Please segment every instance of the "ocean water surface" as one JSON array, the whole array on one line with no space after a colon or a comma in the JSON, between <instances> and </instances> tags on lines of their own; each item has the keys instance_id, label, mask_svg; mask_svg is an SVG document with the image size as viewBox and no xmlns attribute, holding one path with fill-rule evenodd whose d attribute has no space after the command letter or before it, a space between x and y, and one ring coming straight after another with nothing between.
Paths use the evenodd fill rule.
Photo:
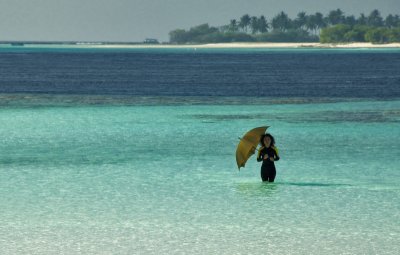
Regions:
<instances>
[{"instance_id":1,"label":"ocean water surface","mask_svg":"<svg viewBox=\"0 0 400 255\"><path fill-rule=\"evenodd\" d=\"M0 254L395 254L399 253L400 228L400 50L317 50L309 49L193 51L183 50L96 50L60 48L4 48L0 49L0 136ZM240 137L249 129L268 124L280 150L281 161L276 162L277 176L275 183L261 183L260 164L252 157L244 169L238 171L235 160L235 149Z\"/></svg>"}]
</instances>

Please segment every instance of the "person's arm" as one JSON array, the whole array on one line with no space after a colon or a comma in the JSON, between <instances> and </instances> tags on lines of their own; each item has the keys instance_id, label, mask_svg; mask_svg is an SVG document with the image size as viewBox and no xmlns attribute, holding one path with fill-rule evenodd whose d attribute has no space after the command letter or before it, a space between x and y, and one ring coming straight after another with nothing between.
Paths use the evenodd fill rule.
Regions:
<instances>
[{"instance_id":1,"label":"person's arm","mask_svg":"<svg viewBox=\"0 0 400 255\"><path fill-rule=\"evenodd\" d=\"M274 151L275 151L274 156L274 161L278 161L280 159L278 149L277 147L273 147Z\"/></svg>"},{"instance_id":2,"label":"person's arm","mask_svg":"<svg viewBox=\"0 0 400 255\"><path fill-rule=\"evenodd\" d=\"M259 162L263 161L264 153L262 153L262 151L263 147L261 147L258 152L257 161Z\"/></svg>"}]
</instances>

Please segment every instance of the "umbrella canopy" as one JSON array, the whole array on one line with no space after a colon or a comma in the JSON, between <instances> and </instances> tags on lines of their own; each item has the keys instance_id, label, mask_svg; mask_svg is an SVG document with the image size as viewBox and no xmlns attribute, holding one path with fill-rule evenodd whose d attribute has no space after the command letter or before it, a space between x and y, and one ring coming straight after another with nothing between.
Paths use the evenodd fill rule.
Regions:
<instances>
[{"instance_id":1,"label":"umbrella canopy","mask_svg":"<svg viewBox=\"0 0 400 255\"><path fill-rule=\"evenodd\" d=\"M241 138L236 150L236 157L237 165L240 171L240 167L245 167L245 164L250 157L254 154L260 141L261 136L264 135L268 126L261 126L263 127L258 127L253 129L249 131Z\"/></svg>"}]
</instances>

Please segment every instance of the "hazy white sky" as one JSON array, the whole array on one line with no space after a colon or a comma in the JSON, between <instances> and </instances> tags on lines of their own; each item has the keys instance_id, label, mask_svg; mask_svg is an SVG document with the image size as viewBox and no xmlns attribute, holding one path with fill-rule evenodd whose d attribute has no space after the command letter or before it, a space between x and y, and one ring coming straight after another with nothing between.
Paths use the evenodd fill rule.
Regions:
<instances>
[{"instance_id":1,"label":"hazy white sky","mask_svg":"<svg viewBox=\"0 0 400 255\"><path fill-rule=\"evenodd\" d=\"M378 9L384 17L389 14L400 14L400 0L0 0L0 41L13 40L80 41L142 41L146 38L156 38L162 41L169 41L168 33L172 30L179 28L187 29L193 26L205 23L215 26L228 24L231 19L238 19L245 13L253 16L265 15L268 20L281 11L285 11L292 19L301 11L305 11L309 14L319 11L325 15L331 10L339 8L347 15L353 15L357 16L361 13L368 14L374 9Z\"/></svg>"}]
</instances>

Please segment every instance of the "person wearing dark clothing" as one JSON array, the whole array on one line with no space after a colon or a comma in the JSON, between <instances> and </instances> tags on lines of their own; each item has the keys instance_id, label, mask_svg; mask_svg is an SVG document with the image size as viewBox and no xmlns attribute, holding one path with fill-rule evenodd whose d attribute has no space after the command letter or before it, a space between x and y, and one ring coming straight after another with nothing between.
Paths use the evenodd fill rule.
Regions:
<instances>
[{"instance_id":1,"label":"person wearing dark clothing","mask_svg":"<svg viewBox=\"0 0 400 255\"><path fill-rule=\"evenodd\" d=\"M275 147L275 141L272 135L268 134L264 134L260 139L261 147L258 152L257 161L260 162L262 161L261 172L261 177L263 182L274 182L274 181L276 174L276 170L274 162L279 160L280 158L279 156L277 147Z\"/></svg>"}]
</instances>

